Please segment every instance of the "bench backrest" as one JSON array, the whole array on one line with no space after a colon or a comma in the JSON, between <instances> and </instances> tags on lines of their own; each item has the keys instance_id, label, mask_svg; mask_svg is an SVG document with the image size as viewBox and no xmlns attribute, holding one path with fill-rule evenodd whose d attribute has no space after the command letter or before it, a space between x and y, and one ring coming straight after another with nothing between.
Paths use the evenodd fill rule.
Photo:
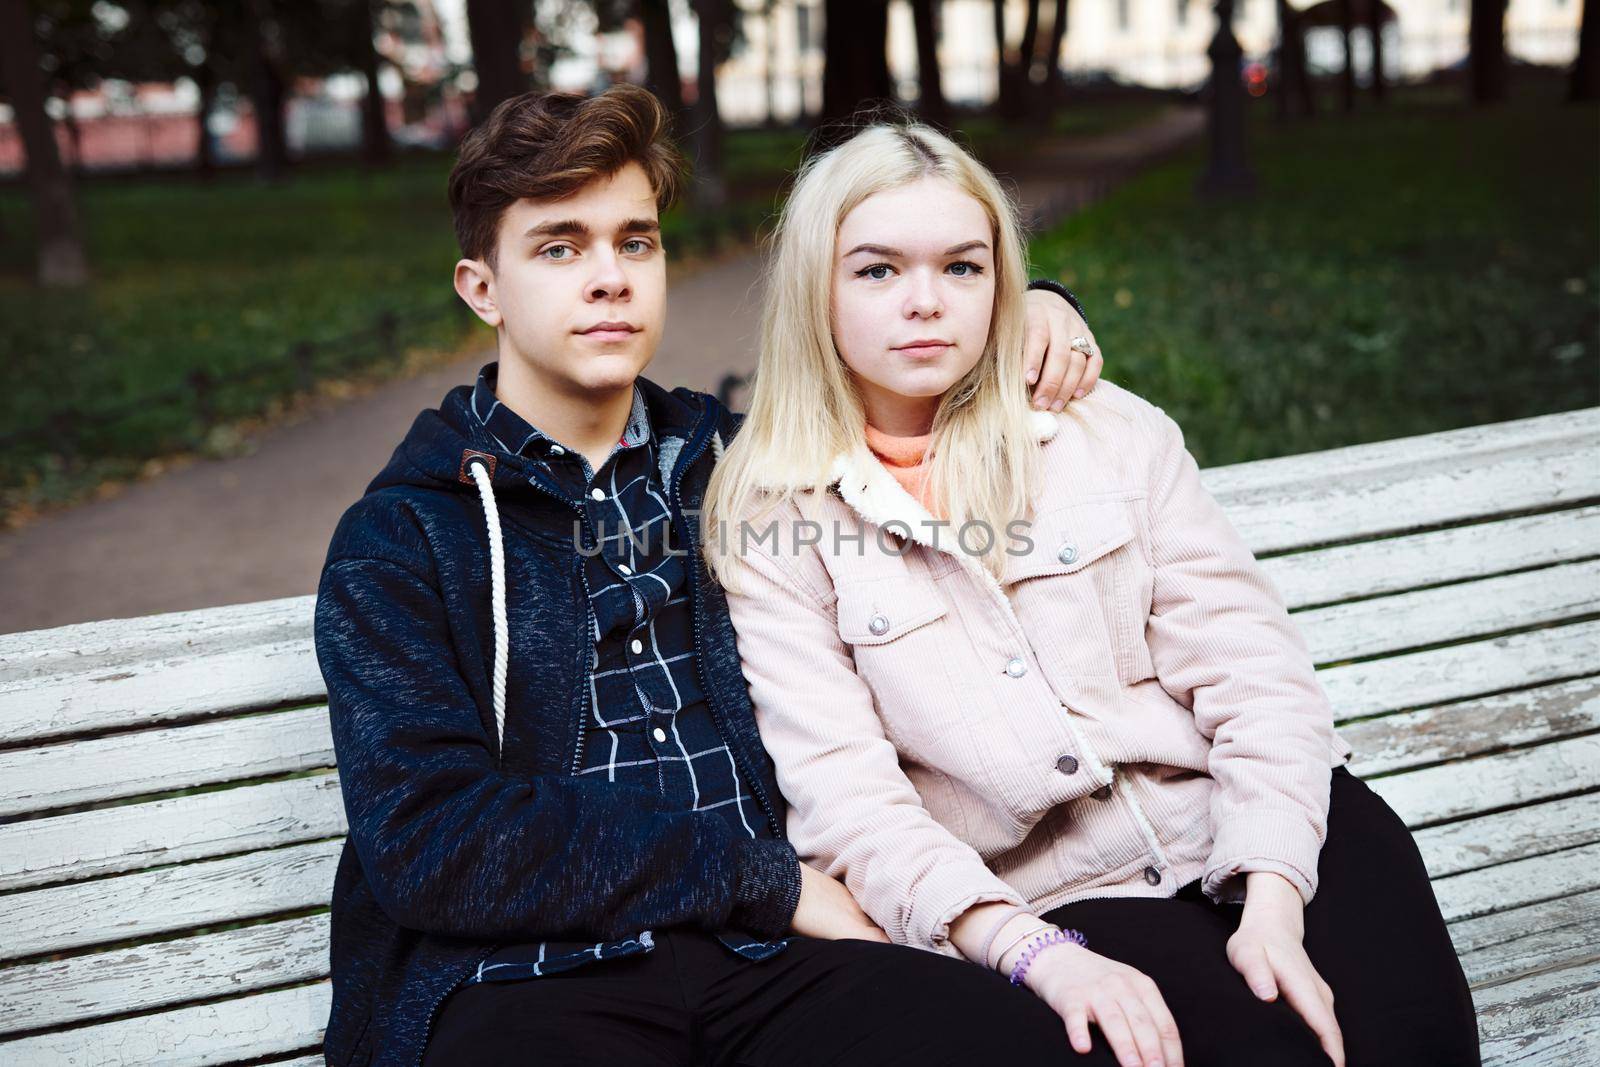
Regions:
<instances>
[{"instance_id":1,"label":"bench backrest","mask_svg":"<svg viewBox=\"0 0 1600 1067\"><path fill-rule=\"evenodd\" d=\"M345 824L310 629L313 598L298 598L0 636L0 1064L226 1064L244 1060L313 1064L328 1010L327 906ZM1480 984L1521 974L1558 942L1600 927L1600 408L1209 470L1203 476L1293 608L1363 774L1413 826L1472 978ZM1517 997L1478 997L1486 1041L1524 1032L1530 1008ZM1593 967L1549 979L1536 995L1591 996ZM1584 1040L1569 1024L1555 1039Z\"/></svg>"}]
</instances>

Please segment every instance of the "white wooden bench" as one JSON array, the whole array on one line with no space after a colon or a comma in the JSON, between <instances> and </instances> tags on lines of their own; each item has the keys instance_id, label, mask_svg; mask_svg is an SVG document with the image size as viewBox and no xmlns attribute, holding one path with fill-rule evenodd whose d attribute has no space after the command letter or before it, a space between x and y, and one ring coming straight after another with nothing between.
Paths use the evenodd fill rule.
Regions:
<instances>
[{"instance_id":1,"label":"white wooden bench","mask_svg":"<svg viewBox=\"0 0 1600 1067\"><path fill-rule=\"evenodd\" d=\"M1474 990L1487 1063L1600 1064L1600 407L1514 422L1208 470L1204 477L1293 607L1357 758L1354 765L1412 825ZM326 907L345 826L311 633L312 598L293 599L0 636L0 1064L15 1065L317 1063L329 1000Z\"/></svg>"}]
</instances>

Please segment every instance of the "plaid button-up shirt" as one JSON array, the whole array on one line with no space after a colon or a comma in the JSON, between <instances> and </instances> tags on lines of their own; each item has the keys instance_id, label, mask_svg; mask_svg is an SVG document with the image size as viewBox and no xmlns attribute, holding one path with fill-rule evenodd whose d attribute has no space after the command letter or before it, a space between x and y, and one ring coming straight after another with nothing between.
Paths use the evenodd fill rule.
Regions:
<instances>
[{"instance_id":1,"label":"plaid button-up shirt","mask_svg":"<svg viewBox=\"0 0 1600 1067\"><path fill-rule=\"evenodd\" d=\"M594 646L587 686L588 706L578 774L658 790L668 804L684 810L715 811L750 838L772 838L768 824L717 729L700 684L689 601L685 538L669 534L672 521L658 463L658 446L641 391L635 386L632 409L624 434L597 473L582 454L549 438L495 398L498 363L490 363L481 370L473 393L473 411L504 451L533 458L563 490L570 504L585 515L599 542L584 563L584 580L592 606ZM599 943L548 941L503 947L486 960L468 982L526 979L652 948L650 930L629 938ZM728 928L716 935L730 950L747 959L762 959L781 951L789 939L766 942Z\"/></svg>"}]
</instances>

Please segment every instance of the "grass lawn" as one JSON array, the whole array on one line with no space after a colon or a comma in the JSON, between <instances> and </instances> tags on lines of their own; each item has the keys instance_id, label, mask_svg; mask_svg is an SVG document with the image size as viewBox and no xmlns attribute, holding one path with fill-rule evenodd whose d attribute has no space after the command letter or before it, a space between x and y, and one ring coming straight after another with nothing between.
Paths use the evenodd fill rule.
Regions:
<instances>
[{"instance_id":1,"label":"grass lawn","mask_svg":"<svg viewBox=\"0 0 1600 1067\"><path fill-rule=\"evenodd\" d=\"M1255 103L1249 146L1261 188L1251 201L1220 204L1198 201L1191 188L1204 159L1202 147L1147 173L1033 242L1034 267L1059 278L1082 297L1107 359L1106 376L1163 406L1181 425L1201 465L1217 465L1600 404L1600 107L1564 105L1554 79L1520 83L1515 100L1494 112L1473 113L1459 103L1459 90L1400 92L1385 107L1279 125L1268 99Z\"/></svg>"}]
</instances>

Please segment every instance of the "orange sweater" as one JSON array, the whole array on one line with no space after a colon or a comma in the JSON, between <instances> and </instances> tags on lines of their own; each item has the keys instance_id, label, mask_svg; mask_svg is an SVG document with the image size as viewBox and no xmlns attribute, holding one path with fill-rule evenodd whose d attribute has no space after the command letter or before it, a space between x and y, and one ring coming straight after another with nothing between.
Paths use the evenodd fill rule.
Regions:
<instances>
[{"instance_id":1,"label":"orange sweater","mask_svg":"<svg viewBox=\"0 0 1600 1067\"><path fill-rule=\"evenodd\" d=\"M870 450L888 472L935 517L943 517L942 512L929 498L929 488L927 484L928 466L926 454L932 435L902 436L891 435L867 423L865 430L865 439Z\"/></svg>"}]
</instances>

